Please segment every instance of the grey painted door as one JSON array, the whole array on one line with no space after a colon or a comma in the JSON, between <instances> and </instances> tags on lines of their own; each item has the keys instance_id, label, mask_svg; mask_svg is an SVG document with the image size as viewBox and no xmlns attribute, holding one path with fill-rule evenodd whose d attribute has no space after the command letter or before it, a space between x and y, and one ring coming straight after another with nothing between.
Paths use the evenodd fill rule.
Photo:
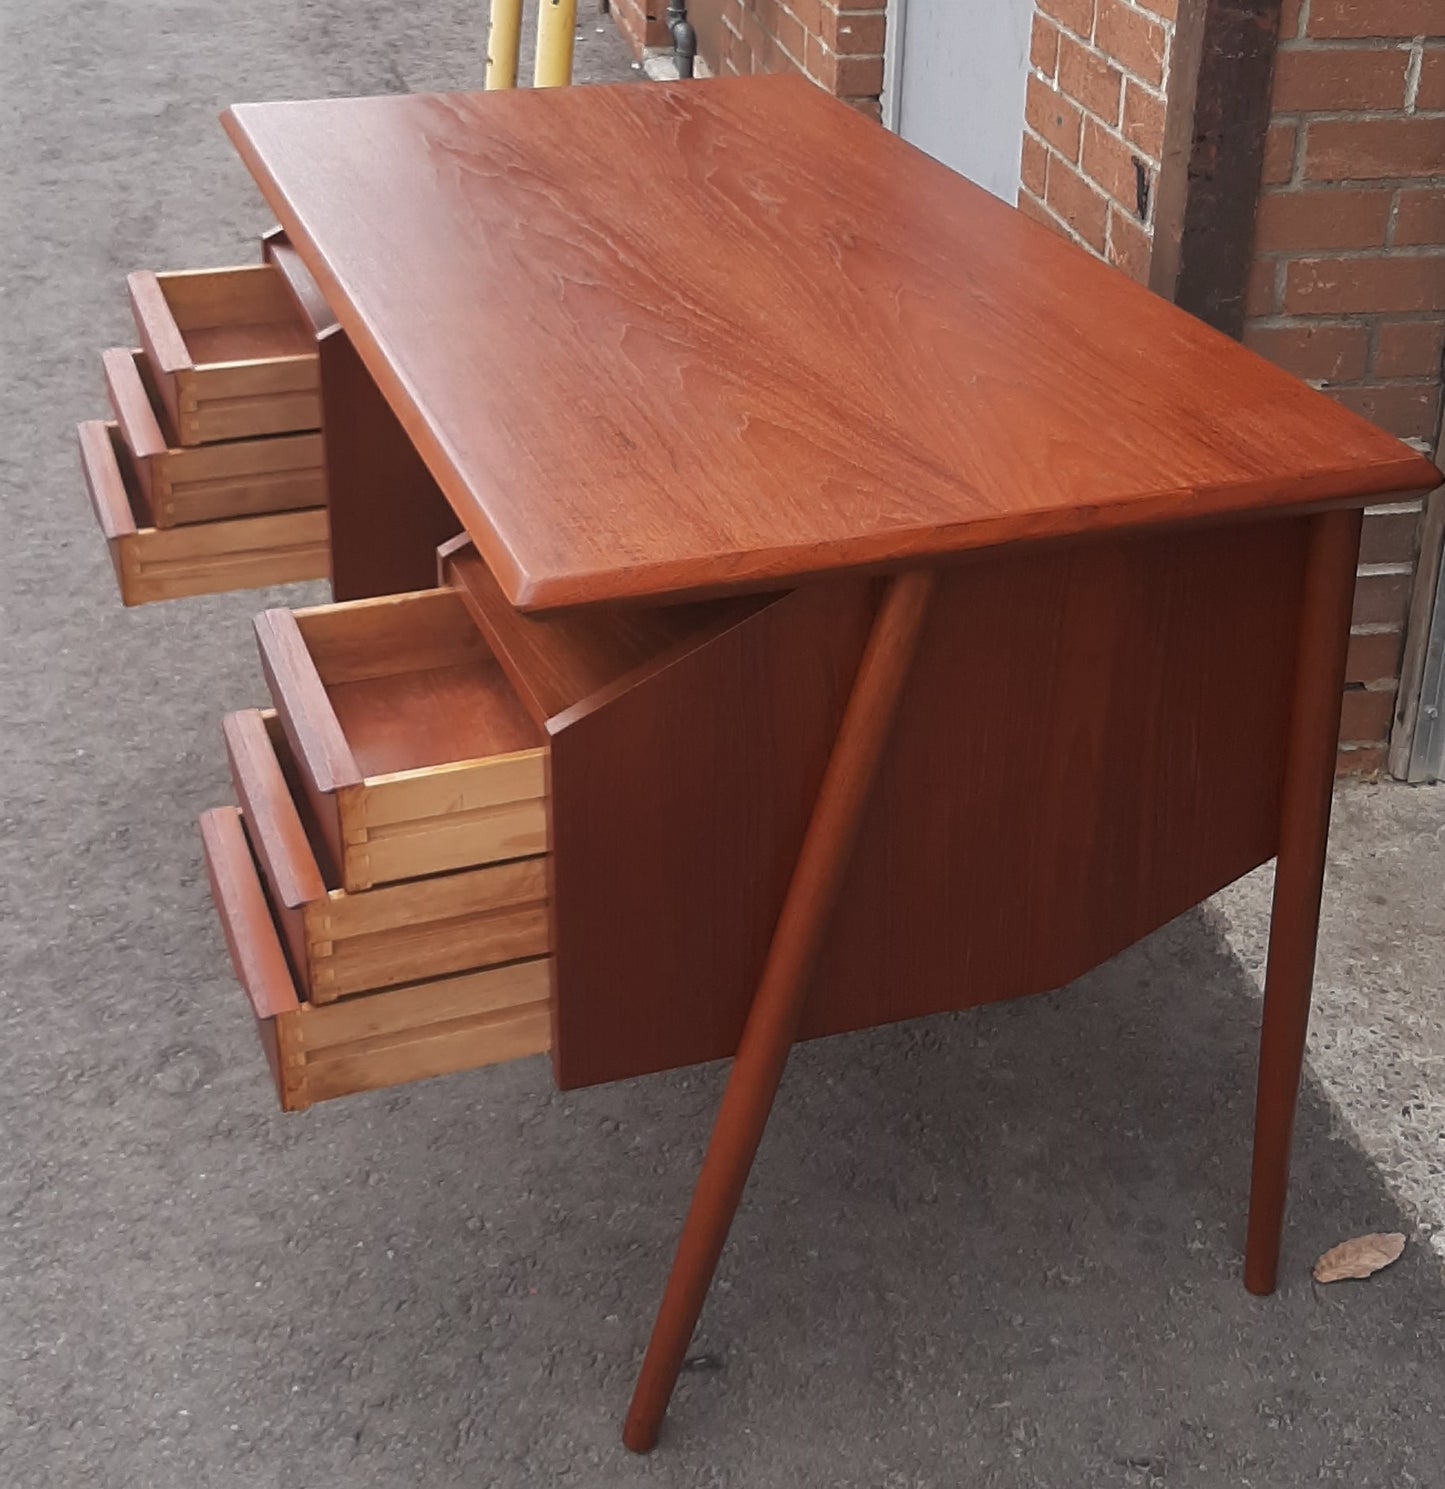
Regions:
<instances>
[{"instance_id":1,"label":"grey painted door","mask_svg":"<svg viewBox=\"0 0 1445 1489\"><path fill-rule=\"evenodd\" d=\"M1029 42L1035 0L890 0L884 109L885 121L905 138L1011 204L1017 197Z\"/></svg>"}]
</instances>

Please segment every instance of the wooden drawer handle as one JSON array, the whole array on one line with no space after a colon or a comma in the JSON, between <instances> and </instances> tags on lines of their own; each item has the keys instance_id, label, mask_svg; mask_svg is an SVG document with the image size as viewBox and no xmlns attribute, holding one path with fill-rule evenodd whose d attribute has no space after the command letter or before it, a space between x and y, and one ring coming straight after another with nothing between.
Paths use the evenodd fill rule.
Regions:
<instances>
[{"instance_id":1,"label":"wooden drawer handle","mask_svg":"<svg viewBox=\"0 0 1445 1489\"><path fill-rule=\"evenodd\" d=\"M130 496L124 481L108 425L103 421L94 420L81 423L78 428L81 463L90 503L107 543L136 534L137 526Z\"/></svg>"},{"instance_id":2,"label":"wooden drawer handle","mask_svg":"<svg viewBox=\"0 0 1445 1489\"><path fill-rule=\"evenodd\" d=\"M200 826L208 877L233 967L258 1019L270 1019L298 1009L299 1004L291 974L258 877L240 813L234 807L213 809L201 815Z\"/></svg>"},{"instance_id":3,"label":"wooden drawer handle","mask_svg":"<svg viewBox=\"0 0 1445 1489\"><path fill-rule=\"evenodd\" d=\"M109 399L123 438L133 455L138 461L164 455L169 447L137 363L139 352L124 348L109 348L102 355L103 372Z\"/></svg>"}]
</instances>

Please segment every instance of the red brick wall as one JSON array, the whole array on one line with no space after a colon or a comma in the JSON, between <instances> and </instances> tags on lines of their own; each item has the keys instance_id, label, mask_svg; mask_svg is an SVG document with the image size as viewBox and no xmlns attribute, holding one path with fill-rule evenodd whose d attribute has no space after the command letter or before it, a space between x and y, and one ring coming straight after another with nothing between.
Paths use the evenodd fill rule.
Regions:
<instances>
[{"instance_id":1,"label":"red brick wall","mask_svg":"<svg viewBox=\"0 0 1445 1489\"><path fill-rule=\"evenodd\" d=\"M790 70L800 71L822 87L877 118L882 84L886 0L721 0L721 36L706 38L705 52L717 51L720 73L745 75ZM644 45L669 45L665 28L666 0L611 0L619 28L639 55Z\"/></svg>"},{"instance_id":2,"label":"red brick wall","mask_svg":"<svg viewBox=\"0 0 1445 1489\"><path fill-rule=\"evenodd\" d=\"M671 42L665 24L666 0L611 0L610 9L616 25L636 55L641 56L645 47L666 46Z\"/></svg>"},{"instance_id":3,"label":"red brick wall","mask_svg":"<svg viewBox=\"0 0 1445 1489\"><path fill-rule=\"evenodd\" d=\"M1445 0L1285 0L1244 336L1246 343L1359 413L1433 453L1440 422L1442 346L1445 342ZM1382 767L1394 706L1403 626L1411 588L1418 512L1408 505L1367 514L1342 727L1342 768L1367 771Z\"/></svg>"},{"instance_id":4,"label":"red brick wall","mask_svg":"<svg viewBox=\"0 0 1445 1489\"><path fill-rule=\"evenodd\" d=\"M1142 281L1148 278L1154 220L1154 205L1164 133L1165 103L1177 0L1039 0L1034 22L1022 158L1020 208Z\"/></svg>"}]
</instances>

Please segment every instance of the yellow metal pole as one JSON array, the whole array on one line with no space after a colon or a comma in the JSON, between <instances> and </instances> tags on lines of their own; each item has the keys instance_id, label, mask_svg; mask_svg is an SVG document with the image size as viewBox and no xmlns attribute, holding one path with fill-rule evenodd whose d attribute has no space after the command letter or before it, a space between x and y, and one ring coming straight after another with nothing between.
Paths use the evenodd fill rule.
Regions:
<instances>
[{"instance_id":1,"label":"yellow metal pole","mask_svg":"<svg viewBox=\"0 0 1445 1489\"><path fill-rule=\"evenodd\" d=\"M574 39L576 24L576 0L540 0L534 87L566 86L571 83Z\"/></svg>"},{"instance_id":2,"label":"yellow metal pole","mask_svg":"<svg viewBox=\"0 0 1445 1489\"><path fill-rule=\"evenodd\" d=\"M487 63L484 86L489 90L516 88L523 5L523 0L491 0Z\"/></svg>"}]
</instances>

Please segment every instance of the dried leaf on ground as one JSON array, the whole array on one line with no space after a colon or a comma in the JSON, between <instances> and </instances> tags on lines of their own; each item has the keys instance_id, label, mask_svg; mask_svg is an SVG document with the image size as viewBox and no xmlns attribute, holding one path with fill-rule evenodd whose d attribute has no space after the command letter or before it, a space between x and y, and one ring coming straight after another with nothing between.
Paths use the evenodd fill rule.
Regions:
<instances>
[{"instance_id":1,"label":"dried leaf on ground","mask_svg":"<svg viewBox=\"0 0 1445 1489\"><path fill-rule=\"evenodd\" d=\"M1372 1233L1348 1240L1324 1253L1315 1264L1313 1274L1317 1283L1331 1283L1341 1280L1366 1278L1395 1262L1402 1255L1407 1239L1403 1233Z\"/></svg>"}]
</instances>

